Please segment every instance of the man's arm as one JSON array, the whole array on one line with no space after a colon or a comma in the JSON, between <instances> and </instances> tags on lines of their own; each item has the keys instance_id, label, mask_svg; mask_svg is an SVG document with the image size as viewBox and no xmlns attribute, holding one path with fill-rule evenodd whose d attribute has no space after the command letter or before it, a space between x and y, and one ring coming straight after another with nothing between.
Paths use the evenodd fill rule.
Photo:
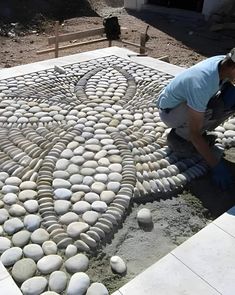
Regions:
<instances>
[{"instance_id":1,"label":"man's arm","mask_svg":"<svg viewBox=\"0 0 235 295\"><path fill-rule=\"evenodd\" d=\"M209 146L205 139L203 137L201 133L203 126L205 113L196 111L188 107L188 114L189 128L189 132L190 140L197 150L207 162L210 167L213 167L217 165L218 161L215 157L211 151Z\"/></svg>"}]
</instances>

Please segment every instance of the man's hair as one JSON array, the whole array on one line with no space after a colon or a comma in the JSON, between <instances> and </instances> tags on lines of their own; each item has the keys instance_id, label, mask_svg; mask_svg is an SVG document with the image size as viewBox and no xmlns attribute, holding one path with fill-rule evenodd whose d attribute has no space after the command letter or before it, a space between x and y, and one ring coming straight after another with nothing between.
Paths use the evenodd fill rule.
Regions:
<instances>
[{"instance_id":1,"label":"man's hair","mask_svg":"<svg viewBox=\"0 0 235 295\"><path fill-rule=\"evenodd\" d=\"M226 56L224 60L224 64L226 64L226 66L231 67L235 67L235 48L233 48Z\"/></svg>"}]
</instances>

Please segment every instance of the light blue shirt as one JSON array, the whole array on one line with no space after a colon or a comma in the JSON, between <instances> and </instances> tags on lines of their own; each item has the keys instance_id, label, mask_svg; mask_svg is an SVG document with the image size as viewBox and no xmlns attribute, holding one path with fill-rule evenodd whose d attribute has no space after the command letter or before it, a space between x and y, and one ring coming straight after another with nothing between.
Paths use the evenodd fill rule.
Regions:
<instances>
[{"instance_id":1,"label":"light blue shirt","mask_svg":"<svg viewBox=\"0 0 235 295\"><path fill-rule=\"evenodd\" d=\"M211 97L217 93L220 88L220 83L218 67L219 63L224 59L225 55L220 55L209 58L195 65L184 71L175 77L167 86L161 93L157 102L158 107L164 109L169 108L173 108L181 103L186 102L189 107L199 112L205 112L208 103Z\"/></svg>"}]
</instances>

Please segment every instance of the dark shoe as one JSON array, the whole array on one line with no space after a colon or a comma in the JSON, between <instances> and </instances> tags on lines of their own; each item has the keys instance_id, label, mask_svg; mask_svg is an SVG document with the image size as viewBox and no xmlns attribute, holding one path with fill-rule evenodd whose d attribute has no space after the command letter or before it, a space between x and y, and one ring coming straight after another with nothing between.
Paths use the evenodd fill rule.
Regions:
<instances>
[{"instance_id":1,"label":"dark shoe","mask_svg":"<svg viewBox=\"0 0 235 295\"><path fill-rule=\"evenodd\" d=\"M168 135L167 138L167 143L170 148L178 157L183 158L189 158L198 155L198 153L192 143L184 139L178 135L176 134L175 129L172 129Z\"/></svg>"}]
</instances>

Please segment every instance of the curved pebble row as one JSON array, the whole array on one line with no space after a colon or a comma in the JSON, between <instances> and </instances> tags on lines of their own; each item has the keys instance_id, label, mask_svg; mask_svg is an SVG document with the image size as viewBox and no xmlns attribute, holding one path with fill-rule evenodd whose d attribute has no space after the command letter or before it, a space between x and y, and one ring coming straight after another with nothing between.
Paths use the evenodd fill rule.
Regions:
<instances>
[{"instance_id":1,"label":"curved pebble row","mask_svg":"<svg viewBox=\"0 0 235 295\"><path fill-rule=\"evenodd\" d=\"M115 56L110 56L89 61L37 72L0 81L0 249L1 261L9 270L24 294L108 294L107 288L99 283L92 283L86 272L89 267L89 259L83 252L93 252L112 235L123 221L128 209L134 198L144 198L149 195L156 198L182 187L191 180L201 176L207 171L207 167L200 157L181 160L165 145L165 138L170 130L160 120L158 110L155 105L155 98L172 77L162 72L157 71ZM230 118L223 125L216 128L217 144L220 148L235 146L235 118ZM120 273L126 272L126 266L121 258L115 256L111 261L111 268Z\"/></svg>"}]
</instances>

